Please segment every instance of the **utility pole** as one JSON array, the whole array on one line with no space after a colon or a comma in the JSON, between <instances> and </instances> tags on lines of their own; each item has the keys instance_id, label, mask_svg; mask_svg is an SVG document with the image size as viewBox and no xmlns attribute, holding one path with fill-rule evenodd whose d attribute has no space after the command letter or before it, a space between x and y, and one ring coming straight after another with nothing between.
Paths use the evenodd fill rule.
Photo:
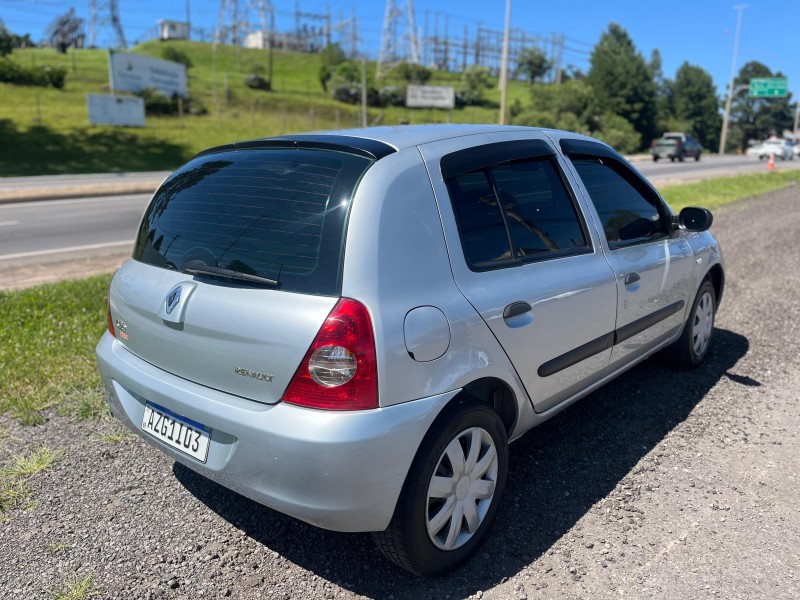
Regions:
<instances>
[{"instance_id":1,"label":"utility pole","mask_svg":"<svg viewBox=\"0 0 800 600\"><path fill-rule=\"evenodd\" d=\"M500 90L501 94L500 109L499 124L502 125L506 124L507 86L508 82L508 59L510 23L511 5L511 0L506 0L506 9L501 68L500 77Z\"/></svg>"},{"instance_id":2,"label":"utility pole","mask_svg":"<svg viewBox=\"0 0 800 600\"><path fill-rule=\"evenodd\" d=\"M738 13L733 56L730 81L729 85L725 111L724 115L719 148L719 154L723 155L725 151L730 114L732 101L734 93L734 84L737 59L743 10L747 8L748 4L741 4L733 7Z\"/></svg>"}]
</instances>

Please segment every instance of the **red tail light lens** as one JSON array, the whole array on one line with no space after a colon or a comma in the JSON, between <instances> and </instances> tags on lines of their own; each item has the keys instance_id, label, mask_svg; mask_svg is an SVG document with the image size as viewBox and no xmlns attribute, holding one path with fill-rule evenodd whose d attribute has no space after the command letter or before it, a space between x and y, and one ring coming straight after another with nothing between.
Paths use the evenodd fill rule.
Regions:
<instances>
[{"instance_id":1,"label":"red tail light lens","mask_svg":"<svg viewBox=\"0 0 800 600\"><path fill-rule=\"evenodd\" d=\"M116 334L110 308L110 301L108 304L107 319L108 323L108 330L111 335L116 338Z\"/></svg>"},{"instance_id":2,"label":"red tail light lens","mask_svg":"<svg viewBox=\"0 0 800 600\"><path fill-rule=\"evenodd\" d=\"M377 375L375 345L372 324L367 310L360 302L342 297L333 309L315 338L283 396L283 401L307 407L334 410L360 410L378 408Z\"/></svg>"}]
</instances>

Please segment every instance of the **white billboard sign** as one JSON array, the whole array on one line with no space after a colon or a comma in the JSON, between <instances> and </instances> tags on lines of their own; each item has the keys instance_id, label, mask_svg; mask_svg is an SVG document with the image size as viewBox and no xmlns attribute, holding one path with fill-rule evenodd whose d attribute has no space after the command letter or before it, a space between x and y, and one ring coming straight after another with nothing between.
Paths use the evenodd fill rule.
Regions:
<instances>
[{"instance_id":1,"label":"white billboard sign","mask_svg":"<svg viewBox=\"0 0 800 600\"><path fill-rule=\"evenodd\" d=\"M455 92L453 86L407 85L406 107L454 109L455 104Z\"/></svg>"},{"instance_id":2,"label":"white billboard sign","mask_svg":"<svg viewBox=\"0 0 800 600\"><path fill-rule=\"evenodd\" d=\"M146 88L153 88L170 98L175 94L187 98L187 84L186 69L183 64L129 53L111 52L109 60L109 67L112 90L118 91L138 92Z\"/></svg>"},{"instance_id":3,"label":"white billboard sign","mask_svg":"<svg viewBox=\"0 0 800 600\"><path fill-rule=\"evenodd\" d=\"M137 97L128 97L87 94L87 104L90 123L94 125L108 125L145 127L145 112L144 99Z\"/></svg>"}]
</instances>

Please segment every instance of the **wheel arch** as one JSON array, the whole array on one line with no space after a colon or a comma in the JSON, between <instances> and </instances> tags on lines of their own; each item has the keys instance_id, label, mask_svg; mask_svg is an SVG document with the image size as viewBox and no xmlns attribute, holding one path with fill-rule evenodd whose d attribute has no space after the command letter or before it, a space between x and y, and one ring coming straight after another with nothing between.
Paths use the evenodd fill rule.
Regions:
<instances>
[{"instance_id":1,"label":"wheel arch","mask_svg":"<svg viewBox=\"0 0 800 600\"><path fill-rule=\"evenodd\" d=\"M473 398L490 406L495 410L504 426L509 439L519 419L519 409L516 396L510 386L501 379L493 377L485 377L473 381L463 387L462 392L450 401L453 402L463 395Z\"/></svg>"}]
</instances>

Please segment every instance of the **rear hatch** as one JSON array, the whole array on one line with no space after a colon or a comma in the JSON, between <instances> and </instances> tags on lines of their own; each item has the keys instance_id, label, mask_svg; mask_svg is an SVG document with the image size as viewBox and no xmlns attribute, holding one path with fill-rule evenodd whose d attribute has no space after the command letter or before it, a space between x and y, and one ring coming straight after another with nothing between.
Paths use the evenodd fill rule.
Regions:
<instances>
[{"instance_id":1,"label":"rear hatch","mask_svg":"<svg viewBox=\"0 0 800 600\"><path fill-rule=\"evenodd\" d=\"M666 138L662 138L657 141L655 147L656 152L660 154L675 154L679 151L680 141L676 139Z\"/></svg>"},{"instance_id":2,"label":"rear hatch","mask_svg":"<svg viewBox=\"0 0 800 600\"><path fill-rule=\"evenodd\" d=\"M344 152L303 148L226 150L194 159L166 180L149 205L138 233L133 258L120 269L112 283L110 299L118 340L140 358L175 375L223 391L262 402L277 403L340 293L344 234L350 204L358 182L373 160Z\"/></svg>"}]
</instances>

